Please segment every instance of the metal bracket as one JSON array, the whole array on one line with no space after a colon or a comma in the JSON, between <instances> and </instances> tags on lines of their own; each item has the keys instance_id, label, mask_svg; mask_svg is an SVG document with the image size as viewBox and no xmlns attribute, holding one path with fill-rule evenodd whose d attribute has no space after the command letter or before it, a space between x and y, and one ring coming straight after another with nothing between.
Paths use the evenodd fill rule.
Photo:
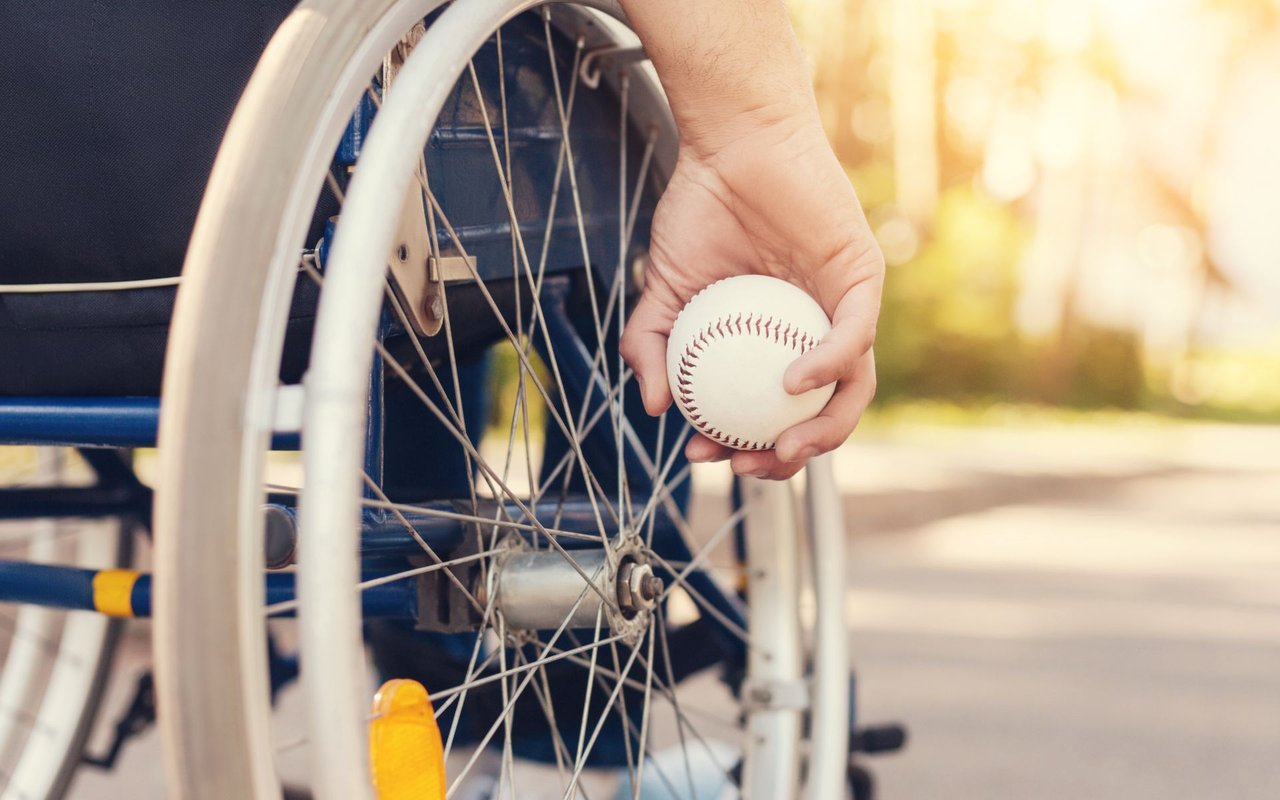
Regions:
<instances>
[{"instance_id":1,"label":"metal bracket","mask_svg":"<svg viewBox=\"0 0 1280 800\"><path fill-rule=\"evenodd\" d=\"M755 711L788 710L805 711L810 707L811 698L808 682L802 679L790 681L754 681L742 686L742 700L745 710L749 713Z\"/></svg>"},{"instance_id":2,"label":"metal bracket","mask_svg":"<svg viewBox=\"0 0 1280 800\"><path fill-rule=\"evenodd\" d=\"M431 253L431 243L427 219L427 209L422 186L412 180L402 207L396 238L388 258L392 290L414 333L423 336L434 336L442 328L444 317L444 270ZM388 93L400 69L412 50L425 34L425 25L419 22L396 44L384 59L381 78L384 96Z\"/></svg>"},{"instance_id":3,"label":"metal bracket","mask_svg":"<svg viewBox=\"0 0 1280 800\"><path fill-rule=\"evenodd\" d=\"M579 78L584 85L591 89L595 89L599 87L603 71L607 68L612 68L620 71L633 64L648 60L648 56L641 47L606 47L589 51L584 54L579 69Z\"/></svg>"},{"instance_id":4,"label":"metal bracket","mask_svg":"<svg viewBox=\"0 0 1280 800\"><path fill-rule=\"evenodd\" d=\"M417 592L418 614L415 630L450 633L475 631L482 620L471 600L459 587L459 583L466 587L482 606L486 604L485 587L482 581L485 571L481 559L422 574L417 577ZM452 560L476 555L489 548L482 527L477 523L470 523L459 545L447 552L436 553L443 559ZM498 517L491 512L495 501L482 501L477 508L464 501L458 501L453 504L459 513ZM416 567L424 567L437 563L435 557L412 556L409 561ZM502 545L515 549L523 542L517 537L507 537ZM497 554L494 558L505 557Z\"/></svg>"},{"instance_id":5,"label":"metal bracket","mask_svg":"<svg viewBox=\"0 0 1280 800\"><path fill-rule=\"evenodd\" d=\"M427 268L428 280L435 282L444 282L470 280L474 277L477 267L477 259L473 256L444 256L440 257L430 256L427 261Z\"/></svg>"},{"instance_id":6,"label":"metal bracket","mask_svg":"<svg viewBox=\"0 0 1280 800\"><path fill-rule=\"evenodd\" d=\"M391 278L391 288L415 333L424 336L432 336L439 332L444 320L444 290L441 280L432 278L432 271L439 275L440 269L432 270L429 264L432 260L425 204L421 188L415 180L411 185L401 212L398 234L388 258Z\"/></svg>"}]
</instances>

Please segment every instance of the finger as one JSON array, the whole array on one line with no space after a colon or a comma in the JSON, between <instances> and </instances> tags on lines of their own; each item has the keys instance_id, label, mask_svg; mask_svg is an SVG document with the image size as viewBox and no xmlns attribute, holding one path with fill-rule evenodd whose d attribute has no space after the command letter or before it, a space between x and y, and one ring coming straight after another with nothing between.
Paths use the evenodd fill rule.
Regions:
<instances>
[{"instance_id":1,"label":"finger","mask_svg":"<svg viewBox=\"0 0 1280 800\"><path fill-rule=\"evenodd\" d=\"M852 286L841 300L833 316L833 328L818 345L794 361L784 374L784 387L790 394L799 394L812 389L849 378L864 355L874 345L883 279L874 276Z\"/></svg>"},{"instance_id":2,"label":"finger","mask_svg":"<svg viewBox=\"0 0 1280 800\"><path fill-rule=\"evenodd\" d=\"M686 444L685 454L689 461L701 463L725 461L729 459L735 451L728 447L720 444L700 434L695 433Z\"/></svg>"},{"instance_id":3,"label":"finger","mask_svg":"<svg viewBox=\"0 0 1280 800\"><path fill-rule=\"evenodd\" d=\"M874 396L876 386L874 352L869 350L859 362L852 376L839 384L831 399L818 416L789 428L778 437L775 448L778 458L783 462L803 464L816 455L834 450L846 441Z\"/></svg>"},{"instance_id":4,"label":"finger","mask_svg":"<svg viewBox=\"0 0 1280 800\"><path fill-rule=\"evenodd\" d=\"M672 404L672 397L666 374L666 352L668 335L674 318L664 306L647 293L642 295L626 325L619 344L619 351L636 376L646 412L654 417L661 414Z\"/></svg>"},{"instance_id":5,"label":"finger","mask_svg":"<svg viewBox=\"0 0 1280 800\"><path fill-rule=\"evenodd\" d=\"M738 476L777 480L784 480L791 477L803 468L804 464L784 462L777 458L775 450L764 450L760 451L743 451L735 452L730 461L733 470Z\"/></svg>"}]
</instances>

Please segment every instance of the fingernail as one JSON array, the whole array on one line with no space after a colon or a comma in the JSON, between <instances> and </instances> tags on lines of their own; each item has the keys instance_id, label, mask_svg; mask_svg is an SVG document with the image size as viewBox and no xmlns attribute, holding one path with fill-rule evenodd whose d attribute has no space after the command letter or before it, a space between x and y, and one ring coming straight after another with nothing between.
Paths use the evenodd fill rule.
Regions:
<instances>
[{"instance_id":1,"label":"fingernail","mask_svg":"<svg viewBox=\"0 0 1280 800\"><path fill-rule=\"evenodd\" d=\"M792 394L801 394L815 388L815 384L811 379L801 380L793 389Z\"/></svg>"}]
</instances>

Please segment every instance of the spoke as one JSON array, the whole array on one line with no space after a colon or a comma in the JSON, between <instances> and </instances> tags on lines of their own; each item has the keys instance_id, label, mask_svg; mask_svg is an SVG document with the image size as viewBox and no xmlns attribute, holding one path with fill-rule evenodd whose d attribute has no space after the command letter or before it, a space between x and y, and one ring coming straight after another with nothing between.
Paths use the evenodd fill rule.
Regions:
<instances>
[{"instance_id":1,"label":"spoke","mask_svg":"<svg viewBox=\"0 0 1280 800\"><path fill-rule=\"evenodd\" d=\"M506 717L510 714L512 708L537 673L536 666L558 660L557 656L545 656L548 649L544 648L543 653L535 662L511 668L507 673L527 672L513 693L510 701L502 710L499 719L495 721L486 734L476 746L473 754L449 787L446 797L451 796L471 769ZM504 675L490 676L472 682L473 686L480 685L504 678ZM568 616L553 636L549 645L553 643L564 630L569 618ZM589 646L594 647L604 646L622 636L618 635ZM580 603L585 593L578 598ZM576 784L577 775L573 777Z\"/></svg>"},{"instance_id":2,"label":"spoke","mask_svg":"<svg viewBox=\"0 0 1280 800\"><path fill-rule=\"evenodd\" d=\"M618 298L617 335L621 342L626 320L626 282L625 263L628 246L627 237L628 220L627 209L627 138L628 122L629 76L623 74L620 95L619 144L619 212L618 261L614 278ZM619 391L615 397L616 409L614 417L615 450L617 461L617 478L618 498L617 503L620 513L629 509L630 500L625 471L626 457L623 447L623 434L621 421L625 419L625 391ZM625 366L620 349L617 355L616 374L622 376ZM620 376L619 385L623 385Z\"/></svg>"},{"instance_id":3,"label":"spoke","mask_svg":"<svg viewBox=\"0 0 1280 800\"><path fill-rule=\"evenodd\" d=\"M584 684L585 693L577 741L577 745L574 763L576 768L573 774L575 785L578 778L583 757L583 753L590 708L590 702L593 690L598 659L599 649L597 648L591 651L588 677ZM597 614L594 631L594 641L599 643L601 626L603 615L603 608Z\"/></svg>"},{"instance_id":4,"label":"spoke","mask_svg":"<svg viewBox=\"0 0 1280 800\"><path fill-rule=\"evenodd\" d=\"M648 531L647 545L652 545L653 522L657 503L665 499L671 500L672 492L691 475L691 464L686 463L672 480L668 482L667 475L680 455L684 444L692 430L687 424L677 437L666 462L657 476L652 478L655 487L639 518L638 527L647 525Z\"/></svg>"},{"instance_id":5,"label":"spoke","mask_svg":"<svg viewBox=\"0 0 1280 800\"><path fill-rule=\"evenodd\" d=\"M665 440L665 428L668 414L664 413L658 419L658 428L657 432L654 459L656 463L662 463L663 457L663 448ZM645 527L645 538L646 546L652 547L656 519L656 515L649 513L646 526L643 522L638 527ZM683 431L677 436L678 440L673 449L677 453L686 435ZM663 469L664 474L670 470L670 462Z\"/></svg>"},{"instance_id":6,"label":"spoke","mask_svg":"<svg viewBox=\"0 0 1280 800\"><path fill-rule=\"evenodd\" d=\"M656 622L656 616L651 618L649 637L649 642L646 660L646 676L641 717L641 728L638 739L639 743L638 765L637 772L633 780L632 800L640 800L640 793L643 782L647 743L648 738L653 684L653 659L656 633L651 629Z\"/></svg>"},{"instance_id":7,"label":"spoke","mask_svg":"<svg viewBox=\"0 0 1280 800\"><path fill-rule=\"evenodd\" d=\"M503 744L502 761L503 769L500 770L497 797L502 798L504 782L508 782L514 789L511 714L504 714L503 719ZM507 632L504 618L498 614L499 664L500 670L505 673L507 669ZM502 701L505 707L511 703L511 677L506 677L500 683Z\"/></svg>"},{"instance_id":8,"label":"spoke","mask_svg":"<svg viewBox=\"0 0 1280 800\"><path fill-rule=\"evenodd\" d=\"M451 356L449 360L450 373L454 390L456 412L461 423L462 434L466 438L465 422L460 378L458 369L452 323L452 318L447 299L447 283L441 279L440 285L443 314L443 324L446 340L446 345ZM429 236L432 253L439 263L441 256L435 210L434 197L430 189L429 177L425 168L425 160L419 157L421 171L418 176L425 199L432 199L426 205L429 228ZM474 470L472 454L464 453L468 484L471 495L472 511L477 507L477 501L473 474ZM435 383L440 384L424 352L423 357Z\"/></svg>"},{"instance_id":9,"label":"spoke","mask_svg":"<svg viewBox=\"0 0 1280 800\"><path fill-rule=\"evenodd\" d=\"M579 761L575 765L573 776L575 784L585 766L585 760L589 756L615 702L624 685L621 679L615 686L611 695L607 700L605 708L600 715L584 752L580 749ZM640 643L636 643L632 648L631 654L622 670L624 680L628 675L640 652ZM572 786L565 792L564 799L568 800L571 796ZM613 637L617 639L622 637Z\"/></svg>"},{"instance_id":10,"label":"spoke","mask_svg":"<svg viewBox=\"0 0 1280 800\"><path fill-rule=\"evenodd\" d=\"M603 666L597 666L596 682L603 690L608 691L608 686L603 682L606 677L615 680L620 680L629 688L639 691L644 692L646 688L645 684L633 678L622 676L618 673ZM672 797L679 795L672 783L660 766L655 763L654 767L659 777L667 787ZM628 735L634 736L643 743L643 737L640 730L628 717L624 716L623 721ZM572 656L567 661L585 667L589 667L590 662L578 656ZM735 723L725 721L721 723L737 730ZM638 660L642 665L650 663L652 659L648 661L642 656ZM633 785L640 782L636 776L632 774ZM662 685L659 679L659 691L666 691ZM616 649L615 645L615 662L617 662ZM643 760L643 748L640 756Z\"/></svg>"},{"instance_id":11,"label":"spoke","mask_svg":"<svg viewBox=\"0 0 1280 800\"><path fill-rule=\"evenodd\" d=\"M418 337L414 335L407 315L394 291L392 291L388 282L384 288L385 294L414 347L419 359L440 397L446 400L444 405L449 411L454 424L462 437L469 437L467 430L460 385L457 374L455 357L450 358L453 373L455 402L451 404L446 401L448 396ZM473 468L469 454L464 453L465 463L465 472L472 503L472 509L476 508L476 492ZM451 355L453 353L449 330L445 330ZM496 490L491 481L488 481L491 493L497 494ZM425 183L425 168L420 161L420 168L424 170L422 174ZM448 316L446 311L444 322L448 323Z\"/></svg>"},{"instance_id":12,"label":"spoke","mask_svg":"<svg viewBox=\"0 0 1280 800\"><path fill-rule=\"evenodd\" d=\"M638 178L633 191L630 210L627 216L628 221L625 235L628 248L632 240L642 198L643 192L654 153L656 149L657 137L656 129L651 129L646 138L646 144L641 161Z\"/></svg>"},{"instance_id":13,"label":"spoke","mask_svg":"<svg viewBox=\"0 0 1280 800\"><path fill-rule=\"evenodd\" d=\"M696 568L705 561L709 555L720 542L723 537L734 530L750 508L751 500L740 506L715 532L708 540L697 554L678 573L676 580L681 582ZM668 590L664 590L659 599L659 603L668 596ZM668 567L675 566L671 563L667 562Z\"/></svg>"},{"instance_id":14,"label":"spoke","mask_svg":"<svg viewBox=\"0 0 1280 800\"><path fill-rule=\"evenodd\" d=\"M561 144L558 150L557 160L547 218L538 266L535 296L540 292L551 240L567 154L567 137L562 135ZM566 129L572 118L575 104L578 81L578 73L585 41L579 36L575 50L573 66L573 77L570 83L568 98L565 102L566 110ZM557 81L555 89L559 98L559 85ZM535 307L535 314L539 311Z\"/></svg>"},{"instance_id":15,"label":"spoke","mask_svg":"<svg viewBox=\"0 0 1280 800\"><path fill-rule=\"evenodd\" d=\"M751 642L749 635L738 623L730 619L721 611L708 602L704 596L699 592L678 572L655 551L650 550L647 554L672 574L676 583L690 595L699 605L701 610L710 614L746 646L750 649L756 649L756 645ZM664 591L664 596L670 592L669 588Z\"/></svg>"},{"instance_id":16,"label":"spoke","mask_svg":"<svg viewBox=\"0 0 1280 800\"><path fill-rule=\"evenodd\" d=\"M615 708L617 712L623 729L624 739L624 752L627 762L628 776L634 785L637 780L637 771L632 750L632 737L638 735L631 721L627 709L627 700L625 691L617 694ZM615 664L620 662L617 643L610 647L612 657ZM653 639L651 630L650 631L649 639Z\"/></svg>"},{"instance_id":17,"label":"spoke","mask_svg":"<svg viewBox=\"0 0 1280 800\"><path fill-rule=\"evenodd\" d=\"M444 745L443 753L447 757L451 752L458 725L461 719L463 708L469 695L467 690L446 699L443 703L436 706L434 715L437 719L456 703L458 707L451 721L449 733ZM490 667L498 658L498 648L488 654L483 661L478 661L478 655L484 640L484 628L477 633L469 662L465 680L470 681Z\"/></svg>"},{"instance_id":18,"label":"spoke","mask_svg":"<svg viewBox=\"0 0 1280 800\"><path fill-rule=\"evenodd\" d=\"M538 523L536 516L493 472L492 468L481 458L470 441L460 441L476 459L477 465L495 479L501 489L508 497L534 524L539 533L546 535L548 543L562 555L570 565L587 583L587 588L595 591L607 605L616 608L616 601L608 597L597 587L557 540L546 532L545 527ZM401 366L379 342L376 346L386 362L418 397L421 402L444 424L449 425L442 413L402 366ZM601 538L608 546L608 539L602 532ZM414 530L415 538L421 539Z\"/></svg>"},{"instance_id":19,"label":"spoke","mask_svg":"<svg viewBox=\"0 0 1280 800\"><path fill-rule=\"evenodd\" d=\"M495 611L497 594L493 585L497 575L491 571L485 577L488 599L481 625L476 635L464 680L464 683L470 682L493 661L497 653L490 653L481 665L477 666L478 657L485 640L485 632L491 624ZM449 698L437 708L435 715L437 719L456 699L458 707L451 720L449 734L444 746L443 754L447 758L452 751L452 747L469 692L465 690Z\"/></svg>"},{"instance_id":20,"label":"spoke","mask_svg":"<svg viewBox=\"0 0 1280 800\"><path fill-rule=\"evenodd\" d=\"M344 193L331 170L326 172L326 184L340 205L344 203Z\"/></svg>"},{"instance_id":21,"label":"spoke","mask_svg":"<svg viewBox=\"0 0 1280 800\"><path fill-rule=\"evenodd\" d=\"M409 522L402 513L392 508L392 513L417 542L428 556L438 563L444 563L444 561ZM464 586L454 573L450 570L446 570L445 575L463 594L470 604L478 611L483 613L483 607L468 588ZM365 473L361 473L367 488L376 494L380 500L389 503L388 499L380 486Z\"/></svg>"},{"instance_id":22,"label":"spoke","mask_svg":"<svg viewBox=\"0 0 1280 800\"><path fill-rule=\"evenodd\" d=\"M687 777L690 789L690 797L696 797L692 767L688 757L688 745L685 735L686 729L699 739L714 763L729 777L729 772L723 768L711 747L703 738L697 728L691 725L677 697L673 667L671 662L669 642L666 631L665 616L659 604L654 617L663 617L654 624L662 640L662 655L668 690L666 694L669 702L677 718L677 733L684 758Z\"/></svg>"},{"instance_id":23,"label":"spoke","mask_svg":"<svg viewBox=\"0 0 1280 800\"><path fill-rule=\"evenodd\" d=\"M457 431L435 402L431 400L419 384L381 342L375 339L374 346L385 366L390 367L423 405L455 438L508 499L533 522L538 532L546 535L549 544L562 555L587 583L587 587L597 593L607 605L616 609L616 601L608 597L595 585L581 568L537 520L536 516L496 474L480 455L468 438ZM421 546L438 561L441 560L420 535L397 510L392 509L393 513ZM473 274L506 332L510 335L510 331L475 270L471 267ZM593 507L606 553L612 552L598 509ZM366 483L385 503L391 503L378 485L365 474ZM457 237L447 219L442 214L441 218L450 234L458 242ZM323 284L323 278L311 268L308 272L317 283ZM465 588L461 587L476 609L481 607ZM439 208L434 197L428 194L434 207ZM585 460L578 447L579 458ZM445 572L456 581L451 572Z\"/></svg>"},{"instance_id":24,"label":"spoke","mask_svg":"<svg viewBox=\"0 0 1280 800\"><path fill-rule=\"evenodd\" d=\"M498 681L511 676L529 672L537 668L580 653L607 646L611 643L623 640L626 635L616 634L603 639L568 650L546 655L541 655L535 660L509 668L504 671L476 678L468 682L432 694L431 699L433 703L471 689Z\"/></svg>"},{"instance_id":25,"label":"spoke","mask_svg":"<svg viewBox=\"0 0 1280 800\"><path fill-rule=\"evenodd\" d=\"M509 480L517 424L521 422L527 479L531 493L537 489L530 450L528 411L524 369L522 364L517 370L517 391L512 411L502 474L504 480ZM504 157L500 174L505 177L505 192L514 198L506 85L506 76L502 32L500 27L496 32L496 49ZM527 346L528 338L525 334L522 300L519 290L520 274L519 251L516 239L516 224L511 226L511 257L512 277L517 289L513 297L515 308L516 334L522 348Z\"/></svg>"},{"instance_id":26,"label":"spoke","mask_svg":"<svg viewBox=\"0 0 1280 800\"><path fill-rule=\"evenodd\" d=\"M568 748L559 730L551 695L551 690L545 667L539 667L538 672L538 679L532 684L535 696L543 710L544 716L548 723L549 732L553 743L557 769L561 785L566 784L566 760L569 756ZM520 649L515 651L518 662L525 663Z\"/></svg>"},{"instance_id":27,"label":"spoke","mask_svg":"<svg viewBox=\"0 0 1280 800\"><path fill-rule=\"evenodd\" d=\"M448 396L416 336L412 335L407 315L389 285L384 282L384 292L405 330L410 332L409 336L419 357L437 392L446 400ZM464 414L462 410L461 393L455 358L450 358L456 406L445 402L445 407L449 409L453 424L445 422L446 429L459 441L469 442ZM477 505L471 453L464 452L467 478L473 511ZM314 266L303 262L303 270L317 285L323 288L324 278ZM444 327L449 351L453 352L448 305L444 303ZM419 179L425 187L425 168L419 158ZM375 342L376 347L385 358L390 358L380 342ZM491 490L496 496L497 490L486 475Z\"/></svg>"},{"instance_id":28,"label":"spoke","mask_svg":"<svg viewBox=\"0 0 1280 800\"><path fill-rule=\"evenodd\" d=\"M509 219L521 261L529 281L533 286L533 277L513 201L489 120L487 109L473 64L469 62L468 66L472 85L477 97L495 167L498 172ZM557 385L561 387L565 385L559 367L551 337L545 323L545 313L539 315L539 322L544 340L547 344L547 352ZM580 202L578 202L576 184L571 148L566 127L563 132L565 139L565 146L568 151L568 162L571 185L574 189L575 197L575 205L579 214L579 227L582 231ZM588 291L592 296L593 311L599 332L599 318L591 278L591 269L588 261L585 271L588 281ZM505 320L499 320L521 357L522 364L528 365L528 360L521 351L519 339L512 334ZM597 500L592 482L588 480L587 487L588 496L598 517L601 513L597 507ZM615 559L604 532L604 525L601 519L601 537L612 566ZM572 416L565 393L560 392L567 423L572 427ZM586 476L588 469L585 457L579 452L581 466ZM575 436L576 432L565 429L564 434L569 437ZM620 524L617 514L610 509L616 524ZM461 242L454 236L455 241L461 250ZM479 274L475 273L476 280L480 282ZM536 376L531 373L530 377L536 380ZM535 302L540 303L540 299L535 297ZM548 406L552 401L547 396ZM563 107L560 108L563 120ZM584 238L584 253L586 247Z\"/></svg>"},{"instance_id":29,"label":"spoke","mask_svg":"<svg viewBox=\"0 0 1280 800\"><path fill-rule=\"evenodd\" d=\"M712 711L684 702L681 706L692 714L733 731L741 731L734 719L722 716ZM624 678L615 671L603 666L597 666L598 676L615 680L622 680L628 688L643 692L646 684L634 678ZM671 685L655 674L654 686L660 694L666 697L675 693ZM575 655L567 657L568 662L587 668L590 662L580 656ZM647 668L651 662L641 655L639 663ZM554 653L564 653L565 651L559 648L553 648Z\"/></svg>"},{"instance_id":30,"label":"spoke","mask_svg":"<svg viewBox=\"0 0 1280 800\"><path fill-rule=\"evenodd\" d=\"M356 587L359 591L434 572L453 566L469 563L501 553L503 548L482 551L477 553L443 562L424 566L398 572L359 582ZM298 609L299 601L295 599L268 605L264 610L268 616Z\"/></svg>"},{"instance_id":31,"label":"spoke","mask_svg":"<svg viewBox=\"0 0 1280 800\"><path fill-rule=\"evenodd\" d=\"M587 534L514 521L510 519L498 519L418 505L365 498L360 503L364 507L405 513L484 525L505 529L521 530L561 538L595 542L599 541L599 536L592 534ZM276 484L265 484L271 492L296 495L301 494L301 488ZM503 506L503 513L508 513Z\"/></svg>"},{"instance_id":32,"label":"spoke","mask_svg":"<svg viewBox=\"0 0 1280 800\"><path fill-rule=\"evenodd\" d=\"M555 50L552 38L549 15L544 13L544 29L549 57L550 68L563 141L566 153L566 161L578 232L584 271L593 317L598 348L603 351L605 344L605 337L599 310L590 255L590 251L585 230L583 209L577 181L576 169L569 132L569 123L560 86L559 70L555 57ZM584 45L579 38L579 50Z\"/></svg>"},{"instance_id":33,"label":"spoke","mask_svg":"<svg viewBox=\"0 0 1280 800\"><path fill-rule=\"evenodd\" d=\"M615 525L619 524L619 517L605 496L595 475L586 465L585 457L577 443L577 438L571 430L572 418L570 414L568 424L561 415L550 395L532 367L483 280L467 257L465 247L441 209L437 199L428 192L428 198L458 249L473 279L508 340L512 343L518 356L530 379L546 403L548 416L554 421L569 442L574 444L574 454L588 479L588 494L593 505L598 501L602 502ZM553 348L549 347L550 365L557 386L564 386ZM544 320L540 315L539 324L544 340L550 343L551 339ZM563 403L567 409L568 398L561 393ZM604 526L602 518L599 523L604 540ZM524 265L528 271L527 259Z\"/></svg>"}]
</instances>

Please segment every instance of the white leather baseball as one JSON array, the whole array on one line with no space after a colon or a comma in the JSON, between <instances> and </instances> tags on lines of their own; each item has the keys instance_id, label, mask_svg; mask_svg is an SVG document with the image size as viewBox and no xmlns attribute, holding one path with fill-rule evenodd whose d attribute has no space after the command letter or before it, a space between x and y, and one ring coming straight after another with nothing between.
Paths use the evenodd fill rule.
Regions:
<instances>
[{"instance_id":1,"label":"white leather baseball","mask_svg":"<svg viewBox=\"0 0 1280 800\"><path fill-rule=\"evenodd\" d=\"M666 367L672 393L679 410L700 433L724 445L741 450L760 450L772 448L779 433L817 415L835 392L834 383L793 396L785 391L783 380L786 369L798 357L817 345L832 327L829 319L819 304L803 290L783 280L758 274L724 278L697 293L677 316L668 341Z\"/></svg>"}]
</instances>

